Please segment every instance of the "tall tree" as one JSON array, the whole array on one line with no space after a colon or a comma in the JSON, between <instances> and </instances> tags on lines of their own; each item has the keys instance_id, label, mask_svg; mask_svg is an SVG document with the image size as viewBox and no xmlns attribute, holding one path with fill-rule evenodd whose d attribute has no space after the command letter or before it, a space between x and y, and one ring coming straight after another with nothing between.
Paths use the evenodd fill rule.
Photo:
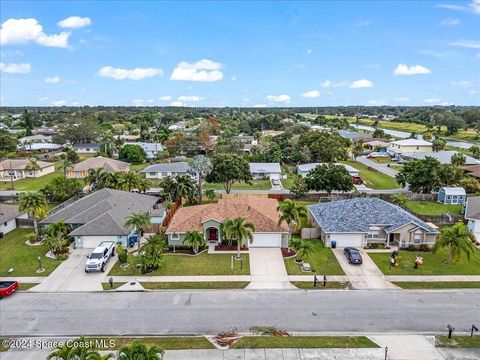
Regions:
<instances>
[{"instance_id":1,"label":"tall tree","mask_svg":"<svg viewBox=\"0 0 480 360\"><path fill-rule=\"evenodd\" d=\"M451 164L453 165L460 166L464 166L466 162L466 157L464 154L460 153L455 153L451 158Z\"/></svg>"},{"instance_id":2,"label":"tall tree","mask_svg":"<svg viewBox=\"0 0 480 360\"><path fill-rule=\"evenodd\" d=\"M308 173L305 179L306 184L309 190L326 191L329 195L333 190L340 191L350 191L353 187L352 177L344 166L333 164L320 164Z\"/></svg>"},{"instance_id":3,"label":"tall tree","mask_svg":"<svg viewBox=\"0 0 480 360\"><path fill-rule=\"evenodd\" d=\"M33 219L34 226L34 230L37 241L39 238L38 219L46 214L47 204L46 198L42 193L38 192L31 191L29 192L25 192L20 194L19 199L19 210L27 212L28 216Z\"/></svg>"},{"instance_id":4,"label":"tall tree","mask_svg":"<svg viewBox=\"0 0 480 360\"><path fill-rule=\"evenodd\" d=\"M290 199L285 199L277 208L281 215L278 221L278 225L281 225L284 220L287 223L289 228L289 243L291 238L292 233L296 231L300 227L302 223L308 219L308 212L307 208L303 205L299 205Z\"/></svg>"},{"instance_id":5,"label":"tall tree","mask_svg":"<svg viewBox=\"0 0 480 360\"><path fill-rule=\"evenodd\" d=\"M198 178L198 194L200 205L202 202L202 189L203 181L204 177L208 175L212 169L212 164L209 158L203 155L195 155L189 165L189 170L192 174L196 174Z\"/></svg>"},{"instance_id":6,"label":"tall tree","mask_svg":"<svg viewBox=\"0 0 480 360\"><path fill-rule=\"evenodd\" d=\"M355 161L356 159L356 158L362 155L364 151L364 148L362 143L360 142L355 142L352 149L352 156Z\"/></svg>"},{"instance_id":7,"label":"tall tree","mask_svg":"<svg viewBox=\"0 0 480 360\"><path fill-rule=\"evenodd\" d=\"M27 171L31 171L33 172L33 176L36 176L36 172L42 169L41 168L40 164L38 164L38 159L33 157L29 159L29 163L25 166L25 170Z\"/></svg>"},{"instance_id":8,"label":"tall tree","mask_svg":"<svg viewBox=\"0 0 480 360\"><path fill-rule=\"evenodd\" d=\"M299 144L302 149L305 145L310 149L312 161L325 162L335 162L339 160L346 160L348 157L348 148L350 145L350 141L340 136L338 132L314 131L308 131L300 136Z\"/></svg>"},{"instance_id":9,"label":"tall tree","mask_svg":"<svg viewBox=\"0 0 480 360\"><path fill-rule=\"evenodd\" d=\"M118 154L119 159L121 160L125 160L131 163L141 163L145 161L146 159L146 154L142 147L138 145L130 144L125 144L120 150Z\"/></svg>"},{"instance_id":10,"label":"tall tree","mask_svg":"<svg viewBox=\"0 0 480 360\"><path fill-rule=\"evenodd\" d=\"M436 159L432 157L426 157L425 159L419 160L413 160L405 164L400 172L396 176L397 182L404 187L408 184L411 191L418 193L430 193L433 191L437 191L442 185L439 174L441 170L441 163Z\"/></svg>"},{"instance_id":11,"label":"tall tree","mask_svg":"<svg viewBox=\"0 0 480 360\"><path fill-rule=\"evenodd\" d=\"M236 154L219 154L214 157L212 161L212 171L207 175L206 180L207 182L223 184L226 193L229 194L232 186L235 182L242 182L249 183L252 179L252 173L251 175L249 164L247 160L244 156Z\"/></svg>"},{"instance_id":12,"label":"tall tree","mask_svg":"<svg viewBox=\"0 0 480 360\"><path fill-rule=\"evenodd\" d=\"M184 244L192 247L193 253L197 254L199 250L199 248L205 246L206 242L205 239L204 234L198 231L187 231L184 238L183 243Z\"/></svg>"},{"instance_id":13,"label":"tall tree","mask_svg":"<svg viewBox=\"0 0 480 360\"><path fill-rule=\"evenodd\" d=\"M255 230L255 225L252 223L246 223L244 217L238 217L231 219L227 219L224 221L222 229L227 239L232 239L236 240L237 244L237 254L236 258L239 259L241 258L240 251L244 244L247 239L251 242L254 240L253 233Z\"/></svg>"},{"instance_id":14,"label":"tall tree","mask_svg":"<svg viewBox=\"0 0 480 360\"><path fill-rule=\"evenodd\" d=\"M118 189L131 192L132 190L141 188L142 187L143 179L142 175L138 174L131 170L127 172L123 172L118 175L118 185L119 185Z\"/></svg>"},{"instance_id":15,"label":"tall tree","mask_svg":"<svg viewBox=\"0 0 480 360\"><path fill-rule=\"evenodd\" d=\"M147 346L137 341L135 341L129 346L122 348L119 352L118 359L121 360L163 360L164 350L156 346L147 347Z\"/></svg>"},{"instance_id":16,"label":"tall tree","mask_svg":"<svg viewBox=\"0 0 480 360\"><path fill-rule=\"evenodd\" d=\"M181 176L177 176L175 179L174 196L176 200L184 198L191 204L195 203L194 197L195 199L196 190L195 185L192 179L186 175Z\"/></svg>"},{"instance_id":17,"label":"tall tree","mask_svg":"<svg viewBox=\"0 0 480 360\"><path fill-rule=\"evenodd\" d=\"M140 251L142 233L144 228L151 226L151 215L147 212L137 212L133 213L125 219L124 226L127 227L132 227L135 232L136 232L138 240L138 251Z\"/></svg>"},{"instance_id":18,"label":"tall tree","mask_svg":"<svg viewBox=\"0 0 480 360\"><path fill-rule=\"evenodd\" d=\"M471 256L475 253L476 249L471 239L471 235L467 226L463 222L459 221L455 225L443 228L439 238L436 242L433 251L434 253L443 248L448 248L448 257L446 260L448 264L458 260L462 254L466 255L468 260L470 260Z\"/></svg>"}]
</instances>

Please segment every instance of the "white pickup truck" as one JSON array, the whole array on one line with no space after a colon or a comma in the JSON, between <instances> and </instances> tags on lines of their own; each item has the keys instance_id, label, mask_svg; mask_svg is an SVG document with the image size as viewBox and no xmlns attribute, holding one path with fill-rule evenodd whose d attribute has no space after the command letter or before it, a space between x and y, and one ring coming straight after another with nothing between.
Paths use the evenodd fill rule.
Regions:
<instances>
[{"instance_id":1,"label":"white pickup truck","mask_svg":"<svg viewBox=\"0 0 480 360\"><path fill-rule=\"evenodd\" d=\"M98 271L105 272L107 263L110 257L115 256L115 242L111 241L103 241L97 246L87 258L88 258L86 262L85 268L85 272Z\"/></svg>"}]
</instances>

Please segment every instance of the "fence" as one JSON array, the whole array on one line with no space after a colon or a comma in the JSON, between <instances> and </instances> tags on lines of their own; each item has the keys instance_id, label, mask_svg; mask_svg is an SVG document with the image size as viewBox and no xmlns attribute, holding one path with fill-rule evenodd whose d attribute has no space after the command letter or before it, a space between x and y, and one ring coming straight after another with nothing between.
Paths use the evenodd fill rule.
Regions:
<instances>
[{"instance_id":1,"label":"fence","mask_svg":"<svg viewBox=\"0 0 480 360\"><path fill-rule=\"evenodd\" d=\"M181 199L180 199L176 201L169 210L164 220L161 225L165 227L168 227L174 215L178 209L182 204Z\"/></svg>"},{"instance_id":2,"label":"fence","mask_svg":"<svg viewBox=\"0 0 480 360\"><path fill-rule=\"evenodd\" d=\"M146 233L157 233L162 232L163 228L163 224L150 224L152 225L147 228L143 229L143 232Z\"/></svg>"},{"instance_id":3,"label":"fence","mask_svg":"<svg viewBox=\"0 0 480 360\"><path fill-rule=\"evenodd\" d=\"M33 219L29 218L28 219L16 218L16 226L19 228L32 228L34 225Z\"/></svg>"}]
</instances>

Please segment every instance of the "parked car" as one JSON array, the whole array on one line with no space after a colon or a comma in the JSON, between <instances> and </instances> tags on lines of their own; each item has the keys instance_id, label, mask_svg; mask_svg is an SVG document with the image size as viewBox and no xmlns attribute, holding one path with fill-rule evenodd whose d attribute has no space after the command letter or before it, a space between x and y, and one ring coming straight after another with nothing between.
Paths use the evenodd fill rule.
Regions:
<instances>
[{"instance_id":1,"label":"parked car","mask_svg":"<svg viewBox=\"0 0 480 360\"><path fill-rule=\"evenodd\" d=\"M354 185L361 185L363 184L363 180L358 176L352 176L352 181Z\"/></svg>"},{"instance_id":2,"label":"parked car","mask_svg":"<svg viewBox=\"0 0 480 360\"><path fill-rule=\"evenodd\" d=\"M280 184L280 180L276 179L272 179L272 184L275 186L279 186Z\"/></svg>"},{"instance_id":3,"label":"parked car","mask_svg":"<svg viewBox=\"0 0 480 360\"><path fill-rule=\"evenodd\" d=\"M18 282L16 281L1 281L0 284L0 299L2 299L2 298L10 295L15 292L18 288Z\"/></svg>"},{"instance_id":4,"label":"parked car","mask_svg":"<svg viewBox=\"0 0 480 360\"><path fill-rule=\"evenodd\" d=\"M354 264L362 264L363 262L362 256L361 255L358 249L351 247L347 247L345 248L344 249L344 253L349 263Z\"/></svg>"},{"instance_id":5,"label":"parked car","mask_svg":"<svg viewBox=\"0 0 480 360\"><path fill-rule=\"evenodd\" d=\"M107 263L110 257L115 256L115 242L111 241L103 241L93 250L91 254L87 256L87 259L85 267L85 272L98 271L105 272Z\"/></svg>"}]
</instances>

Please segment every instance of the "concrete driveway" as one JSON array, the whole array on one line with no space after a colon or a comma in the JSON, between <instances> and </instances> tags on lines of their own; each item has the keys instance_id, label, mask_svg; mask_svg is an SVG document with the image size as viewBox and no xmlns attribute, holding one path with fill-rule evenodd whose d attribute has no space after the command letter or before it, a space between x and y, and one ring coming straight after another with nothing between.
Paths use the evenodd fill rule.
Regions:
<instances>
[{"instance_id":1,"label":"concrete driveway","mask_svg":"<svg viewBox=\"0 0 480 360\"><path fill-rule=\"evenodd\" d=\"M246 287L249 289L293 289L295 288L289 281L282 254L280 248L249 248L249 255L250 270L252 282Z\"/></svg>"},{"instance_id":2,"label":"concrete driveway","mask_svg":"<svg viewBox=\"0 0 480 360\"><path fill-rule=\"evenodd\" d=\"M40 284L29 290L35 292L58 292L81 291L102 291L102 286L101 282L117 260L116 256L110 259L107 264L107 268L106 272L99 272L85 273L84 268L86 260L86 256L90 254L93 249L71 249L70 252L69 258L61 264Z\"/></svg>"},{"instance_id":3,"label":"concrete driveway","mask_svg":"<svg viewBox=\"0 0 480 360\"><path fill-rule=\"evenodd\" d=\"M385 280L385 277L373 261L363 249L359 249L363 260L363 264L357 265L350 264L343 252L343 248L331 249L349 280L352 288L355 289L398 289L398 287Z\"/></svg>"}]
</instances>

